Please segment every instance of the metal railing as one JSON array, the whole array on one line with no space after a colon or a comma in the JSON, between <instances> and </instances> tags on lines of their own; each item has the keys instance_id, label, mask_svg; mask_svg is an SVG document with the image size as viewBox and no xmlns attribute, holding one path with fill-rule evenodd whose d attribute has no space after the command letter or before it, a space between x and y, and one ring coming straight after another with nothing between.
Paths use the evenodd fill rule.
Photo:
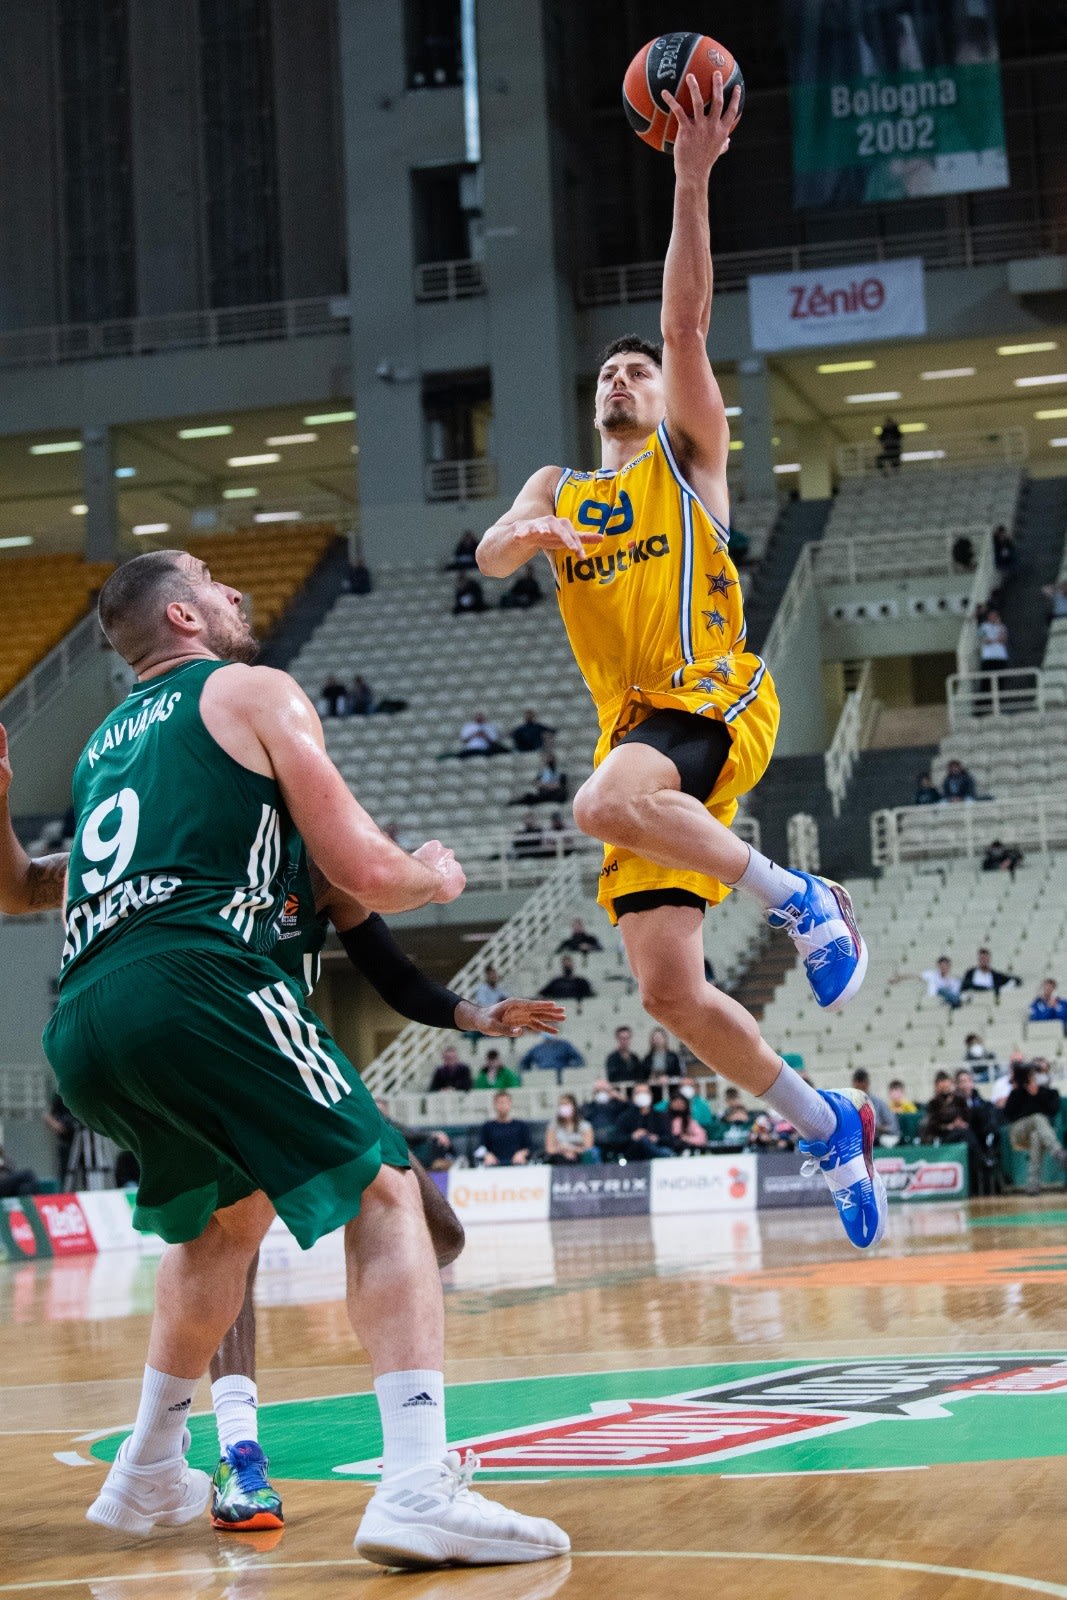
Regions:
<instances>
[{"instance_id":1,"label":"metal railing","mask_svg":"<svg viewBox=\"0 0 1067 1600\"><path fill-rule=\"evenodd\" d=\"M427 463L425 473L425 492L429 501L465 501L492 497L497 491L497 462L487 458L476 458L469 460L449 460Z\"/></svg>"},{"instance_id":2,"label":"metal railing","mask_svg":"<svg viewBox=\"0 0 1067 1600\"><path fill-rule=\"evenodd\" d=\"M855 688L846 697L842 711L830 745L824 756L825 779L831 798L833 814L836 819L840 815L854 768L859 758L863 735L868 725L873 703L871 661L865 661Z\"/></svg>"},{"instance_id":3,"label":"metal railing","mask_svg":"<svg viewBox=\"0 0 1067 1600\"><path fill-rule=\"evenodd\" d=\"M957 674L962 676L972 673L977 666L979 657L978 611L987 602L996 581L996 570L992 538L986 538L981 543L967 603L967 615L962 627L957 645Z\"/></svg>"},{"instance_id":4,"label":"metal railing","mask_svg":"<svg viewBox=\"0 0 1067 1600\"><path fill-rule=\"evenodd\" d=\"M415 299L421 302L447 301L484 296L487 287L484 266L480 260L460 259L419 265L415 270Z\"/></svg>"},{"instance_id":5,"label":"metal railing","mask_svg":"<svg viewBox=\"0 0 1067 1600\"><path fill-rule=\"evenodd\" d=\"M813 583L813 545L809 543L802 547L780 603L762 650L762 655L773 677L786 668L794 634L803 621L803 608L809 598Z\"/></svg>"},{"instance_id":6,"label":"metal railing","mask_svg":"<svg viewBox=\"0 0 1067 1600\"><path fill-rule=\"evenodd\" d=\"M322 297L224 309L196 311L87 324L72 324L11 331L0 334L0 368L48 366L72 362L163 353L169 351L347 333L349 326L349 301L343 297Z\"/></svg>"},{"instance_id":7,"label":"metal railing","mask_svg":"<svg viewBox=\"0 0 1067 1600\"><path fill-rule=\"evenodd\" d=\"M967 524L939 530L934 534L913 532L895 533L890 529L882 536L825 539L812 546L812 558L820 587L850 584L871 580L928 577L966 576L953 562L952 551L957 539L967 537L976 553L990 540L989 524Z\"/></svg>"},{"instance_id":8,"label":"metal railing","mask_svg":"<svg viewBox=\"0 0 1067 1600\"><path fill-rule=\"evenodd\" d=\"M820 868L820 846L818 826L814 817L806 813L797 813L787 819L787 856L789 865L801 871L818 874Z\"/></svg>"},{"instance_id":9,"label":"metal railing","mask_svg":"<svg viewBox=\"0 0 1067 1600\"><path fill-rule=\"evenodd\" d=\"M1000 463L1023 464L1028 458L1028 437L1025 427L1012 427L1000 431L957 433L926 437L903 450L901 459L909 469L952 470L961 465ZM878 472L878 461L882 448L877 438L864 441L839 445L837 453L838 469L843 476L869 476Z\"/></svg>"},{"instance_id":10,"label":"metal railing","mask_svg":"<svg viewBox=\"0 0 1067 1600\"><path fill-rule=\"evenodd\" d=\"M753 251L716 254L715 275L717 291L746 288L750 275L922 256L928 268L960 268L982 263L1007 262L1020 257L1054 255L1067 250L1067 227L1057 219L1037 219L1019 224L963 225L950 231L906 234L890 239L857 238L792 245ZM662 298L662 260L587 269L579 276L578 297L582 305L619 305Z\"/></svg>"},{"instance_id":11,"label":"metal railing","mask_svg":"<svg viewBox=\"0 0 1067 1600\"><path fill-rule=\"evenodd\" d=\"M949 725L953 731L976 730L975 718L998 717L1045 711L1047 703L1045 674L1039 668L1011 668L998 671L978 671L954 674L947 681L947 698Z\"/></svg>"},{"instance_id":12,"label":"metal railing","mask_svg":"<svg viewBox=\"0 0 1067 1600\"><path fill-rule=\"evenodd\" d=\"M1067 848L1067 792L1059 791L1008 799L898 808L876 811L871 818L872 864L883 867L924 859L974 858L984 853L991 842L998 837L1027 852L1046 852L1054 848Z\"/></svg>"},{"instance_id":13,"label":"metal railing","mask_svg":"<svg viewBox=\"0 0 1067 1600\"><path fill-rule=\"evenodd\" d=\"M81 619L0 703L0 720L12 736L64 689L85 657L96 647L102 647L103 639L94 610Z\"/></svg>"}]
</instances>

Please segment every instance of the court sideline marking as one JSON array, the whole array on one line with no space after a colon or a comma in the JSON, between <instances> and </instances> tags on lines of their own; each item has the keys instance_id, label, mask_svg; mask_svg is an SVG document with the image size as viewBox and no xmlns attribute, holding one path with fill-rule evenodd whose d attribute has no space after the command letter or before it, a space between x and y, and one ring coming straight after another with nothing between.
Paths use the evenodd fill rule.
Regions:
<instances>
[{"instance_id":1,"label":"court sideline marking","mask_svg":"<svg viewBox=\"0 0 1067 1600\"><path fill-rule=\"evenodd\" d=\"M944 1565L886 1559L829 1555L707 1550L709 1551L670 1550L570 1551L570 1559L652 1559L656 1560L679 1559L764 1562L869 1569L964 1579L1067 1600L1067 1586L1038 1579ZM92 1583L131 1583L204 1576L233 1576L232 1567L207 1565L199 1568L110 1575L94 1574L83 1577L0 1585L0 1594L26 1593L51 1589L84 1587ZM276 1570L318 1570L369 1566L360 1557L331 1560L256 1563L256 1571L265 1572Z\"/></svg>"}]
</instances>

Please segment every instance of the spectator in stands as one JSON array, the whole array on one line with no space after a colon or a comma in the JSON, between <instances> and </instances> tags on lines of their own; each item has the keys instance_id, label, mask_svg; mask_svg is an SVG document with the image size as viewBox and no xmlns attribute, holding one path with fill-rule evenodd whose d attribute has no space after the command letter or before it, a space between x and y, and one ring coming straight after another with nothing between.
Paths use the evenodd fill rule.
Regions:
<instances>
[{"instance_id":1,"label":"spectator in stands","mask_svg":"<svg viewBox=\"0 0 1067 1600\"><path fill-rule=\"evenodd\" d=\"M0 1198L9 1198L34 1193L38 1180L36 1173L30 1168L15 1168L8 1160L1 1144L0 1147Z\"/></svg>"},{"instance_id":2,"label":"spectator in stands","mask_svg":"<svg viewBox=\"0 0 1067 1600\"><path fill-rule=\"evenodd\" d=\"M585 928L583 919L575 917L572 922L572 933L558 945L556 954L567 953L586 955L593 952L600 952L603 948L598 938Z\"/></svg>"},{"instance_id":3,"label":"spectator in stands","mask_svg":"<svg viewBox=\"0 0 1067 1600\"><path fill-rule=\"evenodd\" d=\"M1041 1174L1043 1157L1046 1153L1052 1156L1063 1166L1067 1166L1067 1153L1060 1143L1053 1126L1060 1110L1060 1095L1048 1085L1040 1085L1036 1068L1033 1062L1018 1062L1013 1069L1013 1085L1004 1107L1004 1115L1010 1129L1009 1137L1013 1149L1026 1152L1029 1158L1027 1194L1041 1193Z\"/></svg>"},{"instance_id":4,"label":"spectator in stands","mask_svg":"<svg viewBox=\"0 0 1067 1600\"><path fill-rule=\"evenodd\" d=\"M489 1008L509 998L508 992L501 986L497 969L491 964L486 967L482 982L475 988L473 999L476 1006Z\"/></svg>"},{"instance_id":5,"label":"spectator in stands","mask_svg":"<svg viewBox=\"0 0 1067 1600\"><path fill-rule=\"evenodd\" d=\"M676 1153L705 1150L708 1142L708 1129L693 1116L690 1100L680 1092L680 1087L670 1096L667 1110L671 1137Z\"/></svg>"},{"instance_id":6,"label":"spectator in stands","mask_svg":"<svg viewBox=\"0 0 1067 1600\"><path fill-rule=\"evenodd\" d=\"M898 1079L890 1081L888 1088L888 1101L890 1109L897 1118L901 1115L913 1115L917 1113L918 1107L907 1095L904 1083Z\"/></svg>"},{"instance_id":7,"label":"spectator in stands","mask_svg":"<svg viewBox=\"0 0 1067 1600\"><path fill-rule=\"evenodd\" d=\"M880 449L876 461L879 472L884 472L887 467L895 471L900 469L902 450L902 434L899 425L892 416L887 416L878 434Z\"/></svg>"},{"instance_id":8,"label":"spectator in stands","mask_svg":"<svg viewBox=\"0 0 1067 1600\"><path fill-rule=\"evenodd\" d=\"M1017 869L1024 859L1023 851L1014 846L1007 846L997 839L990 843L986 850L982 863L982 871L1007 871L1013 880Z\"/></svg>"},{"instance_id":9,"label":"spectator in stands","mask_svg":"<svg viewBox=\"0 0 1067 1600\"><path fill-rule=\"evenodd\" d=\"M624 1107L615 1125L615 1142L623 1159L642 1163L651 1159L673 1156L671 1129L668 1116L654 1109L652 1090L645 1084L639 1084L634 1087L630 1104Z\"/></svg>"},{"instance_id":10,"label":"spectator in stands","mask_svg":"<svg viewBox=\"0 0 1067 1600\"><path fill-rule=\"evenodd\" d=\"M941 1071L935 1076L934 1095L928 1103L920 1137L923 1144L967 1142L970 1130L967 1108L962 1096L957 1093L953 1080L948 1073Z\"/></svg>"},{"instance_id":11,"label":"spectator in stands","mask_svg":"<svg viewBox=\"0 0 1067 1600\"><path fill-rule=\"evenodd\" d=\"M361 554L357 554L356 561L349 563L345 584L347 592L357 595L366 595L371 593L373 589L373 580L369 569Z\"/></svg>"},{"instance_id":12,"label":"spectator in stands","mask_svg":"<svg viewBox=\"0 0 1067 1600\"><path fill-rule=\"evenodd\" d=\"M990 606L978 628L980 661L982 668L991 671L998 671L1007 668L1009 664L1009 641L1008 632L997 609Z\"/></svg>"},{"instance_id":13,"label":"spectator in stands","mask_svg":"<svg viewBox=\"0 0 1067 1600\"><path fill-rule=\"evenodd\" d=\"M353 679L352 684L347 694L348 712L353 715L368 715L374 710L374 698L371 686L360 674L356 674Z\"/></svg>"},{"instance_id":14,"label":"spectator in stands","mask_svg":"<svg viewBox=\"0 0 1067 1600\"><path fill-rule=\"evenodd\" d=\"M523 1055L519 1063L520 1070L538 1070L555 1071L558 1082L562 1082L563 1070L584 1066L584 1058L572 1043L564 1038L557 1036L543 1038Z\"/></svg>"},{"instance_id":15,"label":"spectator in stands","mask_svg":"<svg viewBox=\"0 0 1067 1600\"><path fill-rule=\"evenodd\" d=\"M455 1150L449 1135L442 1130L434 1130L404 1126L391 1115L388 1101L381 1097L375 1097L375 1103L385 1119L401 1133L412 1152L428 1170L448 1170L455 1160Z\"/></svg>"},{"instance_id":16,"label":"spectator in stands","mask_svg":"<svg viewBox=\"0 0 1067 1600\"><path fill-rule=\"evenodd\" d=\"M544 597L542 588L536 577L532 562L521 569L512 585L505 591L500 600L500 609L528 609L540 602Z\"/></svg>"},{"instance_id":17,"label":"spectator in stands","mask_svg":"<svg viewBox=\"0 0 1067 1600\"><path fill-rule=\"evenodd\" d=\"M1041 985L1039 993L1031 1003L1028 1012L1028 1019L1033 1022L1060 1022L1067 1034L1067 1002L1059 996L1056 980L1052 978L1046 978Z\"/></svg>"},{"instance_id":18,"label":"spectator in stands","mask_svg":"<svg viewBox=\"0 0 1067 1600\"><path fill-rule=\"evenodd\" d=\"M521 1076L504 1064L498 1048L488 1050L484 1064L474 1080L473 1086L475 1090L498 1090L515 1088L521 1085Z\"/></svg>"},{"instance_id":19,"label":"spectator in stands","mask_svg":"<svg viewBox=\"0 0 1067 1600\"><path fill-rule=\"evenodd\" d=\"M618 1117L627 1104L626 1097L615 1088L607 1078L595 1080L591 1098L581 1109L581 1116L592 1126L595 1144L602 1148L608 1143Z\"/></svg>"},{"instance_id":20,"label":"spectator in stands","mask_svg":"<svg viewBox=\"0 0 1067 1600\"><path fill-rule=\"evenodd\" d=\"M998 1000L1002 989L1020 987L1020 979L1013 975L994 969L991 964L991 952L983 946L977 951L976 965L965 971L961 986L961 992L992 992Z\"/></svg>"},{"instance_id":21,"label":"spectator in stands","mask_svg":"<svg viewBox=\"0 0 1067 1600\"><path fill-rule=\"evenodd\" d=\"M972 572L975 565L975 552L972 540L965 535L961 534L954 540L951 551L951 557L954 568L957 572Z\"/></svg>"},{"instance_id":22,"label":"spectator in stands","mask_svg":"<svg viewBox=\"0 0 1067 1600\"><path fill-rule=\"evenodd\" d=\"M525 1121L513 1117L511 1095L501 1090L493 1098L494 1117L482 1125L475 1157L485 1166L526 1165L532 1156L532 1141L529 1128Z\"/></svg>"},{"instance_id":23,"label":"spectator in stands","mask_svg":"<svg viewBox=\"0 0 1067 1600\"><path fill-rule=\"evenodd\" d=\"M446 571L464 572L473 569L477 563L477 538L472 531L468 530L463 532L454 550L452 558L445 568Z\"/></svg>"},{"instance_id":24,"label":"spectator in stands","mask_svg":"<svg viewBox=\"0 0 1067 1600\"><path fill-rule=\"evenodd\" d=\"M78 1120L65 1104L58 1092L52 1096L49 1110L43 1114L42 1119L45 1127L54 1135L56 1175L61 1188L65 1180L72 1146L76 1135L81 1125Z\"/></svg>"},{"instance_id":25,"label":"spectator in stands","mask_svg":"<svg viewBox=\"0 0 1067 1600\"><path fill-rule=\"evenodd\" d=\"M1024 1064L1030 1064L1020 1049L1016 1047L1011 1051L1005 1068L999 1072L990 1089L990 1100L994 1107L1003 1111L1014 1084L1014 1076L1017 1068Z\"/></svg>"},{"instance_id":26,"label":"spectator in stands","mask_svg":"<svg viewBox=\"0 0 1067 1600\"><path fill-rule=\"evenodd\" d=\"M730 1086L725 1089L723 1108L720 1119L723 1125L723 1142L739 1144L747 1143L748 1133L752 1118L742 1101L740 1092L736 1087Z\"/></svg>"},{"instance_id":27,"label":"spectator in stands","mask_svg":"<svg viewBox=\"0 0 1067 1600\"><path fill-rule=\"evenodd\" d=\"M987 1048L980 1034L970 1033L965 1037L964 1046L964 1060L973 1064L972 1071L977 1067L984 1067L987 1071L990 1063L995 1062L995 1054Z\"/></svg>"},{"instance_id":28,"label":"spectator in stands","mask_svg":"<svg viewBox=\"0 0 1067 1600\"><path fill-rule=\"evenodd\" d=\"M467 758L477 756L489 756L505 752L507 747L500 740L498 728L490 721L484 711L478 711L461 726L459 735L461 747L459 753L460 758Z\"/></svg>"},{"instance_id":29,"label":"spectator in stands","mask_svg":"<svg viewBox=\"0 0 1067 1600\"><path fill-rule=\"evenodd\" d=\"M961 979L951 973L951 959L943 954L937 961L935 968L925 970L918 974L898 973L892 975L889 980L890 985L917 978L926 984L928 998L936 998L941 1000L953 1010L958 1009L961 1003Z\"/></svg>"},{"instance_id":30,"label":"spectator in stands","mask_svg":"<svg viewBox=\"0 0 1067 1600\"><path fill-rule=\"evenodd\" d=\"M522 826L513 837L511 845L511 852L514 857L520 859L540 858L546 854L544 832L543 826L534 814L528 812L524 818Z\"/></svg>"},{"instance_id":31,"label":"spectator in stands","mask_svg":"<svg viewBox=\"0 0 1067 1600\"><path fill-rule=\"evenodd\" d=\"M1051 601L1050 612L1050 620L1067 617L1067 580L1061 580L1052 585L1044 586L1041 592Z\"/></svg>"},{"instance_id":32,"label":"spectator in stands","mask_svg":"<svg viewBox=\"0 0 1067 1600\"><path fill-rule=\"evenodd\" d=\"M317 706L320 715L324 717L343 717L347 710L347 697L344 683L334 674L330 674L324 682L320 690Z\"/></svg>"},{"instance_id":33,"label":"spectator in stands","mask_svg":"<svg viewBox=\"0 0 1067 1600\"><path fill-rule=\"evenodd\" d=\"M674 1097L680 1096L687 1102L690 1113L697 1122L708 1132L709 1136L713 1136L717 1120L710 1104L700 1093L695 1080L691 1077L683 1077L672 1093ZM672 1094L667 1094L655 1104L655 1109L662 1111L669 1111Z\"/></svg>"},{"instance_id":34,"label":"spectator in stands","mask_svg":"<svg viewBox=\"0 0 1067 1600\"><path fill-rule=\"evenodd\" d=\"M573 958L568 955L562 958L560 973L548 981L538 993L541 999L573 1000L580 1002L594 996L595 992L586 978L576 972Z\"/></svg>"},{"instance_id":35,"label":"spectator in stands","mask_svg":"<svg viewBox=\"0 0 1067 1600\"><path fill-rule=\"evenodd\" d=\"M481 582L471 574L459 574L456 579L452 610L452 615L461 615L483 613L487 607Z\"/></svg>"},{"instance_id":36,"label":"spectator in stands","mask_svg":"<svg viewBox=\"0 0 1067 1600\"><path fill-rule=\"evenodd\" d=\"M458 1049L450 1045L443 1048L441 1063L435 1068L429 1086L429 1092L448 1091L468 1092L472 1086L472 1077L469 1065L460 1061Z\"/></svg>"},{"instance_id":37,"label":"spectator in stands","mask_svg":"<svg viewBox=\"0 0 1067 1600\"><path fill-rule=\"evenodd\" d=\"M922 805L939 804L942 799L941 793L933 783L930 773L922 773L918 779L913 804Z\"/></svg>"},{"instance_id":38,"label":"spectator in stands","mask_svg":"<svg viewBox=\"0 0 1067 1600\"><path fill-rule=\"evenodd\" d=\"M852 1086L867 1095L874 1107L876 1119L876 1142L888 1146L900 1141L900 1127L896 1114L886 1100L872 1091L869 1071L860 1067L852 1073Z\"/></svg>"},{"instance_id":39,"label":"spectator in stands","mask_svg":"<svg viewBox=\"0 0 1067 1600\"><path fill-rule=\"evenodd\" d=\"M988 1194L994 1192L999 1184L997 1142L999 1117L993 1106L979 1093L970 1069L965 1067L957 1070L955 1077L955 1090L965 1103L968 1123L974 1141L968 1139L971 1191L977 1194Z\"/></svg>"},{"instance_id":40,"label":"spectator in stands","mask_svg":"<svg viewBox=\"0 0 1067 1600\"><path fill-rule=\"evenodd\" d=\"M627 1083L647 1080L647 1074L643 1068L643 1062L632 1050L632 1029L627 1025L619 1025L615 1031L615 1049L607 1055L605 1062L605 1071L608 1081L612 1083Z\"/></svg>"},{"instance_id":41,"label":"spectator in stands","mask_svg":"<svg viewBox=\"0 0 1067 1600\"><path fill-rule=\"evenodd\" d=\"M545 1159L548 1163L563 1165L595 1160L597 1156L593 1127L579 1112L576 1100L572 1094L560 1095L555 1118L547 1125L545 1139Z\"/></svg>"},{"instance_id":42,"label":"spectator in stands","mask_svg":"<svg viewBox=\"0 0 1067 1600\"><path fill-rule=\"evenodd\" d=\"M681 1075L681 1063L677 1052L669 1048L669 1041L665 1030L657 1026L651 1030L649 1038L649 1049L643 1061L644 1075L649 1080L655 1075L661 1076L666 1080L678 1079Z\"/></svg>"},{"instance_id":43,"label":"spectator in stands","mask_svg":"<svg viewBox=\"0 0 1067 1600\"><path fill-rule=\"evenodd\" d=\"M551 813L548 824L543 833L543 839L546 854L554 856L558 854L569 855L573 853L573 846L564 840L560 840L558 836L568 834L570 830L561 810L557 809Z\"/></svg>"},{"instance_id":44,"label":"spectator in stands","mask_svg":"<svg viewBox=\"0 0 1067 1600\"><path fill-rule=\"evenodd\" d=\"M524 712L522 722L512 730L511 738L515 750L521 753L531 753L541 750L547 738L551 739L556 734L556 729L539 721L535 710L529 708Z\"/></svg>"},{"instance_id":45,"label":"spectator in stands","mask_svg":"<svg viewBox=\"0 0 1067 1600\"><path fill-rule=\"evenodd\" d=\"M1018 562L1016 543L1014 538L1005 525L1000 524L993 530L992 537L994 565L997 572L1006 576L1015 572Z\"/></svg>"},{"instance_id":46,"label":"spectator in stands","mask_svg":"<svg viewBox=\"0 0 1067 1600\"><path fill-rule=\"evenodd\" d=\"M748 1127L747 1136L748 1146L754 1150L787 1150L793 1148L795 1141L795 1132L788 1123L778 1122L768 1113L762 1112L756 1115Z\"/></svg>"},{"instance_id":47,"label":"spectator in stands","mask_svg":"<svg viewBox=\"0 0 1067 1600\"><path fill-rule=\"evenodd\" d=\"M544 758L531 788L522 794L509 801L510 805L533 805L558 801L567 799L567 776L559 770L557 758L546 743Z\"/></svg>"},{"instance_id":48,"label":"spectator in stands","mask_svg":"<svg viewBox=\"0 0 1067 1600\"><path fill-rule=\"evenodd\" d=\"M972 776L959 760L949 760L942 790L943 798L947 801L954 802L968 801L976 799L976 787Z\"/></svg>"}]
</instances>

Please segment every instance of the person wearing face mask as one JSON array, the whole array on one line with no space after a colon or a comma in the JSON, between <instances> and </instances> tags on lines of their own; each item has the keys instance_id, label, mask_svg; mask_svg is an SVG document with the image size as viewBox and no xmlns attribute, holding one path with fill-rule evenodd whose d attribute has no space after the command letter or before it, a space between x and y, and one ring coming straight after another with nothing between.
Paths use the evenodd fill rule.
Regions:
<instances>
[{"instance_id":1,"label":"person wearing face mask","mask_svg":"<svg viewBox=\"0 0 1067 1600\"><path fill-rule=\"evenodd\" d=\"M594 1081L592 1098L581 1107L581 1117L591 1126L595 1145L602 1150L609 1141L621 1112L627 1103L625 1098L605 1077Z\"/></svg>"},{"instance_id":2,"label":"person wearing face mask","mask_svg":"<svg viewBox=\"0 0 1067 1600\"><path fill-rule=\"evenodd\" d=\"M684 1077L678 1085L674 1093L687 1101L689 1113L694 1121L703 1128L709 1137L714 1137L717 1119L707 1099L699 1091L693 1077ZM665 1095L655 1103L655 1109L664 1112L670 1110L670 1095Z\"/></svg>"},{"instance_id":3,"label":"person wearing face mask","mask_svg":"<svg viewBox=\"0 0 1067 1600\"><path fill-rule=\"evenodd\" d=\"M692 1116L691 1101L677 1089L670 1097L668 1112L672 1140L676 1153L682 1154L688 1151L698 1152L704 1150L708 1141L708 1131Z\"/></svg>"},{"instance_id":4,"label":"person wearing face mask","mask_svg":"<svg viewBox=\"0 0 1067 1600\"><path fill-rule=\"evenodd\" d=\"M572 1095L562 1095L559 1101L555 1119L548 1124L545 1137L545 1158L548 1163L563 1165L595 1160L597 1155L594 1145L593 1129L589 1122L580 1116L577 1104Z\"/></svg>"},{"instance_id":5,"label":"person wearing face mask","mask_svg":"<svg viewBox=\"0 0 1067 1600\"><path fill-rule=\"evenodd\" d=\"M635 1086L630 1104L623 1109L616 1123L614 1141L619 1154L626 1160L640 1162L674 1155L669 1116L654 1109L652 1090L645 1084Z\"/></svg>"}]
</instances>

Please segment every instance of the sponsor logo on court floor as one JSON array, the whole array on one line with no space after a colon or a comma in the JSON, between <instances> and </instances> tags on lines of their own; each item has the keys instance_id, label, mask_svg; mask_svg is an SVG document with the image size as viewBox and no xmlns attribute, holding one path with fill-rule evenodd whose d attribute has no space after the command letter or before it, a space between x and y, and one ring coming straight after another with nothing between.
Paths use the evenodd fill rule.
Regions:
<instances>
[{"instance_id":1,"label":"sponsor logo on court floor","mask_svg":"<svg viewBox=\"0 0 1067 1600\"><path fill-rule=\"evenodd\" d=\"M932 1355L890 1359L655 1368L452 1385L447 1392L450 1444L476 1451L486 1477L784 1473L895 1469L940 1463L1067 1456L1067 1352ZM260 1434L277 1479L371 1478L378 1472L380 1432L373 1393L260 1406ZM190 1418L194 1466L211 1467L218 1451L212 1416ZM93 1454L113 1460L123 1433L93 1443Z\"/></svg>"}]
</instances>

